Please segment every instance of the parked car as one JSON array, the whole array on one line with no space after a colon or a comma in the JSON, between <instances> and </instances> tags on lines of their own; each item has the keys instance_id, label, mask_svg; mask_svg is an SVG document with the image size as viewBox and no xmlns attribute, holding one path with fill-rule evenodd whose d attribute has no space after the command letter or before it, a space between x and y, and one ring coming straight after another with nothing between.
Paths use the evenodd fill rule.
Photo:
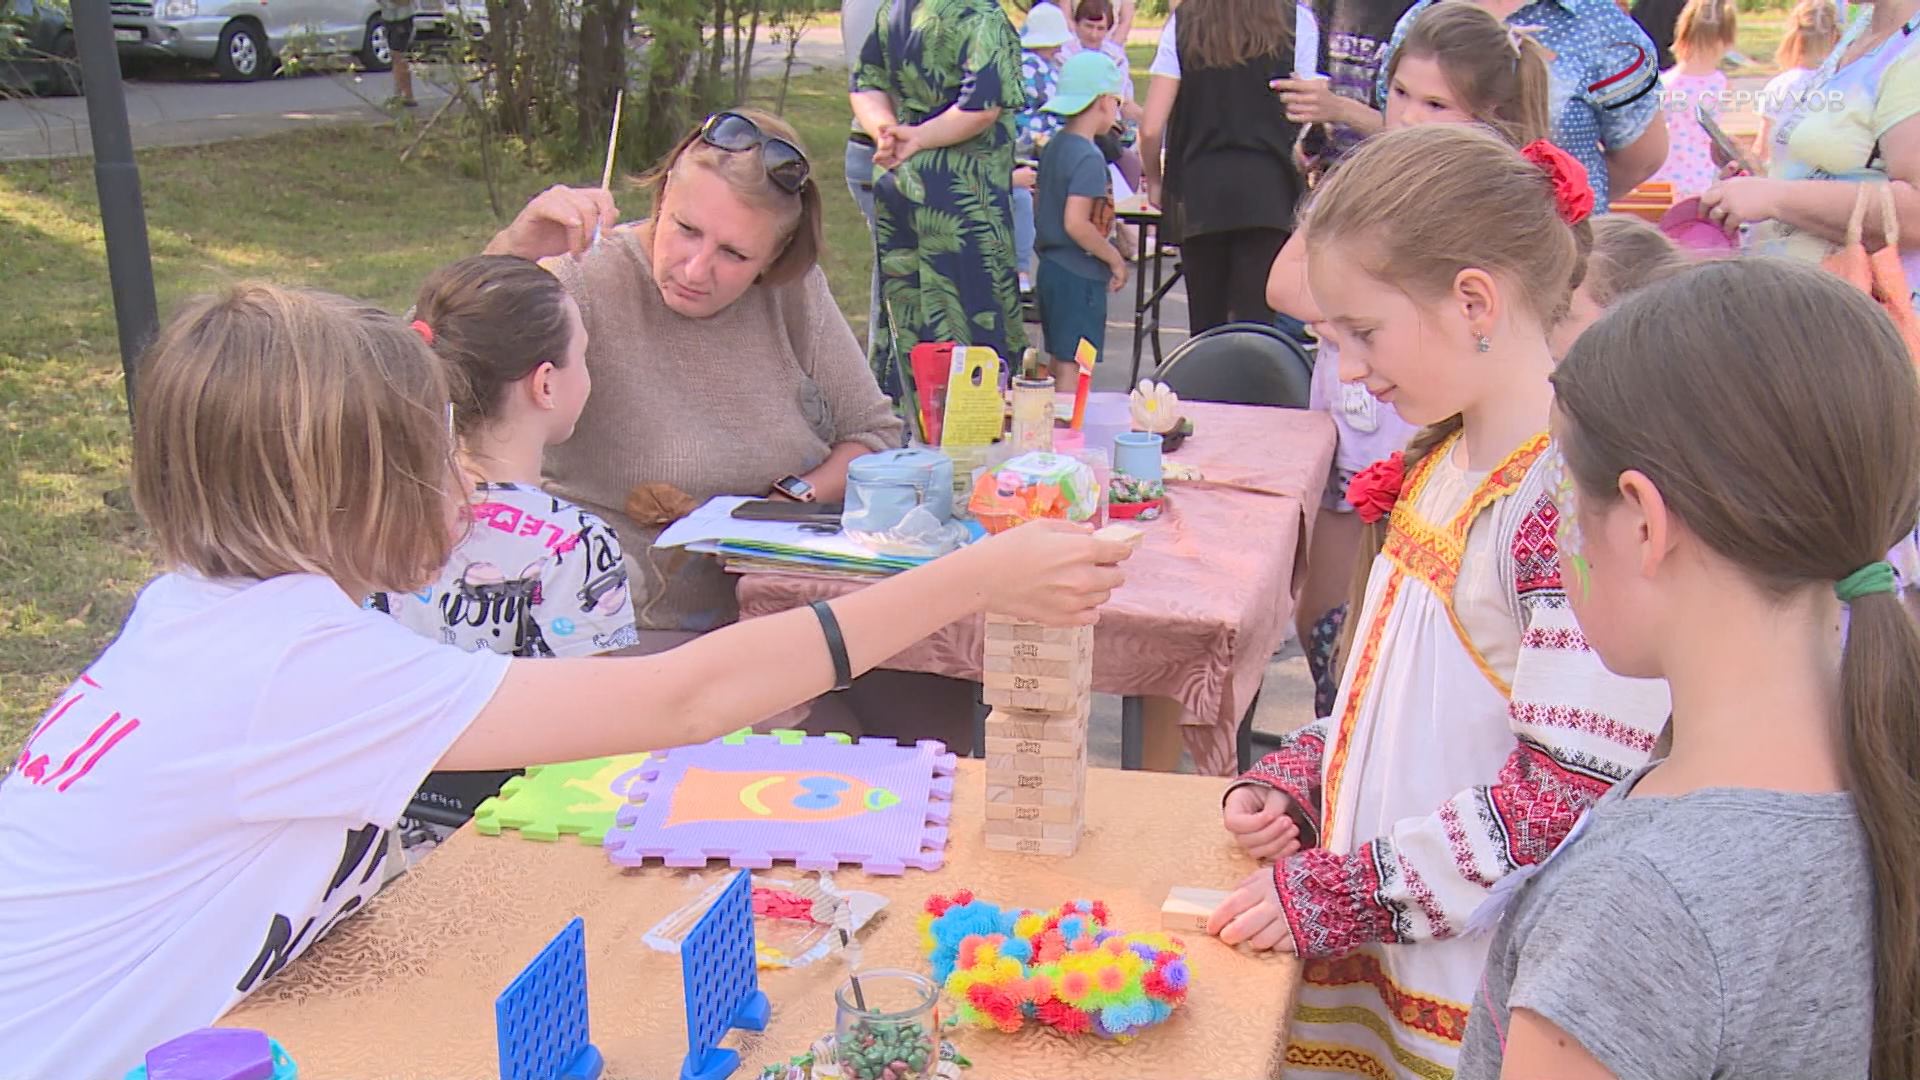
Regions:
<instances>
[{"instance_id":1,"label":"parked car","mask_svg":"<svg viewBox=\"0 0 1920 1080\"><path fill-rule=\"evenodd\" d=\"M65 96L76 96L82 93L82 80L70 21L66 10L35 0L0 0L0 57L0 89Z\"/></svg>"},{"instance_id":2,"label":"parked car","mask_svg":"<svg viewBox=\"0 0 1920 1080\"><path fill-rule=\"evenodd\" d=\"M124 59L174 58L196 63L211 63L223 80L246 81L271 76L277 68L276 57L292 43L315 54L353 54L366 69L380 72L390 68L392 58L377 0L110 0L117 45Z\"/></svg>"},{"instance_id":3,"label":"parked car","mask_svg":"<svg viewBox=\"0 0 1920 1080\"><path fill-rule=\"evenodd\" d=\"M430 39L445 38L449 39L466 38L480 42L486 38L489 27L489 16L485 0L419 0L416 4L415 30L417 36Z\"/></svg>"}]
</instances>

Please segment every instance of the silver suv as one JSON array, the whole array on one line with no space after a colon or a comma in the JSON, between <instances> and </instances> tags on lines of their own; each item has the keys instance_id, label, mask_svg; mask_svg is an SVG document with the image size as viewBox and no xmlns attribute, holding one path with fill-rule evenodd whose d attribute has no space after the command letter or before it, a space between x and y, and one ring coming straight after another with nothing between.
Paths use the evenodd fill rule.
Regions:
<instances>
[{"instance_id":1,"label":"silver suv","mask_svg":"<svg viewBox=\"0 0 1920 1080\"><path fill-rule=\"evenodd\" d=\"M377 0L111 0L110 6L118 48L124 58L175 58L213 65L222 78L241 82L270 76L276 68L275 56L294 40L314 53L354 54L368 70L387 70L391 65L391 53Z\"/></svg>"}]
</instances>

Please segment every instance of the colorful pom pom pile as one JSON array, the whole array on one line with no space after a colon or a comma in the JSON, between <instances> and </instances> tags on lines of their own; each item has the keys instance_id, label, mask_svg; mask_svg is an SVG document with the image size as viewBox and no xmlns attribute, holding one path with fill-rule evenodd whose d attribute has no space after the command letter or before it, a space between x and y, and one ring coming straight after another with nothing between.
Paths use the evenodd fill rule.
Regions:
<instances>
[{"instance_id":1,"label":"colorful pom pom pile","mask_svg":"<svg viewBox=\"0 0 1920 1080\"><path fill-rule=\"evenodd\" d=\"M976 899L964 889L950 897L931 896L919 921L923 949L933 965L933 977L955 1003L960 1023L1012 1033L1030 1021L1070 1034L1089 1033L1124 1041L1166 1020L1186 996L1189 975L1182 941L1163 932L1125 933L1110 928L1107 907L1100 901L1072 901L1050 911L1004 908Z\"/></svg>"}]
</instances>

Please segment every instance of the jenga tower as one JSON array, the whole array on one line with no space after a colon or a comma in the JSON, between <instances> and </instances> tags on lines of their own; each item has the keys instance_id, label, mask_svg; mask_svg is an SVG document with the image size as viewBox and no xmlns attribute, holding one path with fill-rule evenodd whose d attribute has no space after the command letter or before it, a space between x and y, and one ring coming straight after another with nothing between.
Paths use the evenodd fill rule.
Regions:
<instances>
[{"instance_id":1,"label":"jenga tower","mask_svg":"<svg viewBox=\"0 0 1920 1080\"><path fill-rule=\"evenodd\" d=\"M994 709L986 721L986 829L989 850L1065 856L1074 854L1083 829L1092 661L1092 628L1055 629L988 615L983 669L984 701Z\"/></svg>"}]
</instances>

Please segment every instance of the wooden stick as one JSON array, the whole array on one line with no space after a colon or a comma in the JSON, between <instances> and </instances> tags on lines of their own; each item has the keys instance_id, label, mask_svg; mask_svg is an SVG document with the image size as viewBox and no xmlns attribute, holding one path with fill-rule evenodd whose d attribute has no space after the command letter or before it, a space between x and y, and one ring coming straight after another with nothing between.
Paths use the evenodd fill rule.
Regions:
<instances>
[{"instance_id":1,"label":"wooden stick","mask_svg":"<svg viewBox=\"0 0 1920 1080\"><path fill-rule=\"evenodd\" d=\"M609 191L616 160L617 146L620 130L624 96L624 89L617 91L615 108L611 125L601 187Z\"/></svg>"}]
</instances>

